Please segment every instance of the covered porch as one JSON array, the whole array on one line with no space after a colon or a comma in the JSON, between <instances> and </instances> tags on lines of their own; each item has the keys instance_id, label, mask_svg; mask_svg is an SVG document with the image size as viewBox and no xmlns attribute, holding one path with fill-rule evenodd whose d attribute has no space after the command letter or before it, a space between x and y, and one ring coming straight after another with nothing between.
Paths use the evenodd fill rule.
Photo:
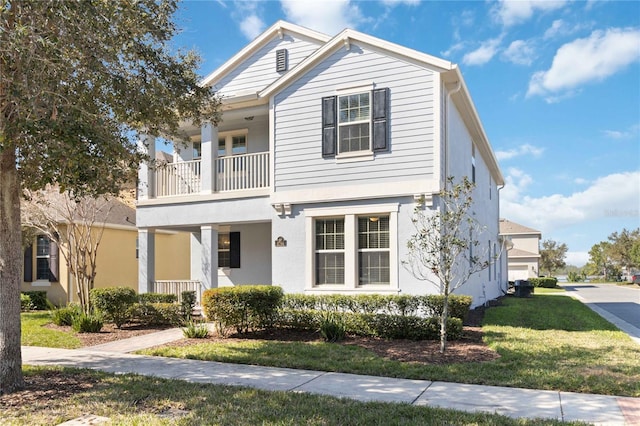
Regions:
<instances>
[{"instance_id":1,"label":"covered porch","mask_svg":"<svg viewBox=\"0 0 640 426\"><path fill-rule=\"evenodd\" d=\"M181 265L180 269L189 271L188 276L178 277L168 280L157 280L156 275L162 265L156 265L156 253L163 248L156 246L156 235L159 229L139 229L138 234L139 268L138 283L138 293L150 292L175 294L180 302L183 291L195 291L197 304L200 305L203 292L208 289L227 286L258 284L271 284L271 222L253 223L221 224L202 225L195 227L181 228L180 232L189 232L189 242L178 250L188 250L189 266Z\"/></svg>"}]
</instances>

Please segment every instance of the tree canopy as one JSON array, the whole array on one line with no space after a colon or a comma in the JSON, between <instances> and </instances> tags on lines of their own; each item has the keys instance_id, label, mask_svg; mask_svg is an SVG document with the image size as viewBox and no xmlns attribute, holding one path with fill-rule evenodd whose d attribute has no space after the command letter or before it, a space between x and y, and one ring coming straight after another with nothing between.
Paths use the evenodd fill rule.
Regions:
<instances>
[{"instance_id":1,"label":"tree canopy","mask_svg":"<svg viewBox=\"0 0 640 426\"><path fill-rule=\"evenodd\" d=\"M635 271L640 269L640 228L631 231L624 229L619 232L614 232L608 236L607 241L602 241L593 245L589 252L589 260L585 268L586 272L591 275L598 275L603 277L608 280L619 280L624 271L628 276Z\"/></svg>"},{"instance_id":2,"label":"tree canopy","mask_svg":"<svg viewBox=\"0 0 640 426\"><path fill-rule=\"evenodd\" d=\"M185 136L180 134L181 123L210 121L217 125L220 102L210 87L201 87L196 71L199 59L195 53L173 50L170 41L178 31L173 19L178 3L172 0L104 1L95 0L54 2L42 1L0 0L0 236L0 320L0 392L9 392L22 386L20 347L19 297L21 268L20 197L24 189L38 190L51 183L77 197L117 192L123 182L134 178L139 163L145 156L136 146L136 136L140 133L177 139Z\"/></svg>"},{"instance_id":3,"label":"tree canopy","mask_svg":"<svg viewBox=\"0 0 640 426\"><path fill-rule=\"evenodd\" d=\"M541 243L542 247L540 253L540 268L542 271L546 271L547 275L551 275L557 270L566 266L565 259L568 248L565 243L559 243L553 240L545 240Z\"/></svg>"}]
</instances>

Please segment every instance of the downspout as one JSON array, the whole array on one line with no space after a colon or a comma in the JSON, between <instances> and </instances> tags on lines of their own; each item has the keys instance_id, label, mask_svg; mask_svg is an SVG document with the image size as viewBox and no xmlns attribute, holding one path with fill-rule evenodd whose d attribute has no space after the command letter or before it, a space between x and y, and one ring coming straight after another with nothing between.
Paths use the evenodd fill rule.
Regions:
<instances>
[{"instance_id":1,"label":"downspout","mask_svg":"<svg viewBox=\"0 0 640 426\"><path fill-rule=\"evenodd\" d=\"M444 154L445 152L444 165L444 186L446 190L447 185L449 174L449 135L449 106L451 101L452 95L456 93L461 89L462 85L460 79L456 83L456 88L447 93L446 101L445 110L444 108L445 116L445 147ZM445 87L446 90L446 84Z\"/></svg>"}]
</instances>

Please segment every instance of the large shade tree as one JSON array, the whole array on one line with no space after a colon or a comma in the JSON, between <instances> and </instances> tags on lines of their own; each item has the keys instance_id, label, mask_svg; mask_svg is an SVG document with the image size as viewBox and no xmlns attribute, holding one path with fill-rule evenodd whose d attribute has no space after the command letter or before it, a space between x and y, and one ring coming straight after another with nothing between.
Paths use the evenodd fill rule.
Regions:
<instances>
[{"instance_id":1,"label":"large shade tree","mask_svg":"<svg viewBox=\"0 0 640 426\"><path fill-rule=\"evenodd\" d=\"M20 312L21 248L20 200L23 190L38 190L52 183L76 197L117 192L122 182L132 179L144 154L137 149L135 141L137 133L178 138L180 123L189 121L197 125L204 121L218 122L219 101L210 88L199 86L196 71L199 59L194 53L174 51L170 43L177 30L173 17L178 5L172 0L107 1L90 0L57 2L40 1L0 0L0 393L11 392L23 386L20 347Z\"/></svg>"}]
</instances>

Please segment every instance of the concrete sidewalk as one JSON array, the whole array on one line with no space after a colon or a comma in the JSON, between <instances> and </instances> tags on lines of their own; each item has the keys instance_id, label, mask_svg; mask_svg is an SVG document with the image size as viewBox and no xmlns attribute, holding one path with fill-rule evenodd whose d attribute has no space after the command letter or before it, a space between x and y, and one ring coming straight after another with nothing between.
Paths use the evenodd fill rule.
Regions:
<instances>
[{"instance_id":1,"label":"concrete sidewalk","mask_svg":"<svg viewBox=\"0 0 640 426\"><path fill-rule=\"evenodd\" d=\"M129 373L200 383L246 386L271 391L294 391L342 397L365 402L372 401L413 404L419 406L434 406L472 412L478 411L501 414L515 418L550 418L568 421L576 420L605 425L640 425L640 398L634 398L463 384L403 379L246 365L135 355L124 352L161 344L182 337L178 334L179 328L94 347L74 350L22 346L23 363L30 365L50 365L91 369L118 374Z\"/></svg>"}]
</instances>

